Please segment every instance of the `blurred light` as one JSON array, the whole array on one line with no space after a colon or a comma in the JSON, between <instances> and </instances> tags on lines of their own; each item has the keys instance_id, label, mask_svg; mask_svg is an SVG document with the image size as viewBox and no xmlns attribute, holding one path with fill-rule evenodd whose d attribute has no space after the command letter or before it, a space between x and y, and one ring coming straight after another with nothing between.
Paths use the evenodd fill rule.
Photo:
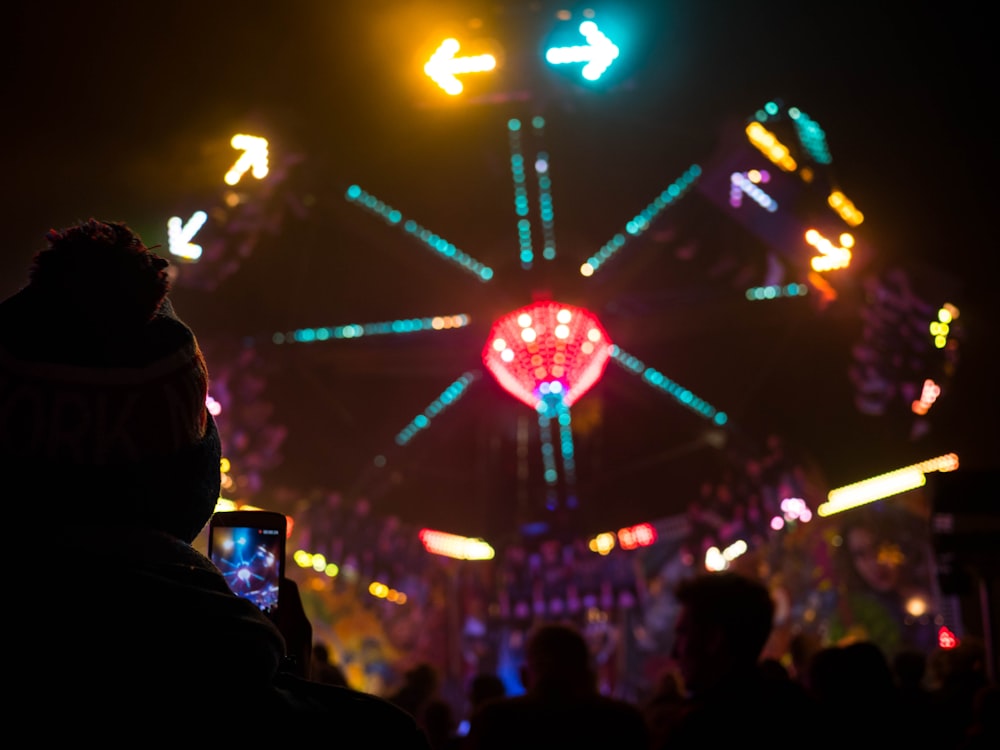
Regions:
<instances>
[{"instance_id":1,"label":"blurred light","mask_svg":"<svg viewBox=\"0 0 1000 750\"><path fill-rule=\"evenodd\" d=\"M479 538L471 538L423 528L418 535L426 550L431 553L455 559L470 560L486 560L493 559L495 552L491 545Z\"/></svg>"},{"instance_id":2,"label":"blurred light","mask_svg":"<svg viewBox=\"0 0 1000 750\"><path fill-rule=\"evenodd\" d=\"M370 194L355 184L348 187L345 193L345 200L356 204L380 218L387 224L400 227L408 234L412 236L447 260L457 265L467 272L471 273L484 282L493 278L493 270L471 257L443 238L431 232L413 220L404 218L401 212Z\"/></svg>"},{"instance_id":3,"label":"blurred light","mask_svg":"<svg viewBox=\"0 0 1000 750\"><path fill-rule=\"evenodd\" d=\"M798 521L804 523L808 523L812 518L812 512L806 503L802 498L790 497L782 500L780 506L784 520L789 521Z\"/></svg>"},{"instance_id":4,"label":"blurred light","mask_svg":"<svg viewBox=\"0 0 1000 750\"><path fill-rule=\"evenodd\" d=\"M168 245L171 255L187 260L196 260L202 256L202 246L190 242L206 222L208 217L207 213L203 211L196 211L185 225L179 216L172 217L167 221L168 239Z\"/></svg>"},{"instance_id":5,"label":"blurred light","mask_svg":"<svg viewBox=\"0 0 1000 750\"><path fill-rule=\"evenodd\" d=\"M657 533L655 528L649 523L643 523L637 525L620 529L618 533L618 539L622 549L629 550L652 545L657 540Z\"/></svg>"},{"instance_id":6,"label":"blurred light","mask_svg":"<svg viewBox=\"0 0 1000 750\"><path fill-rule=\"evenodd\" d=\"M925 415L941 393L941 389L932 379L926 379L924 382L921 395L919 399L912 402L912 412L919 415Z\"/></svg>"},{"instance_id":7,"label":"blurred light","mask_svg":"<svg viewBox=\"0 0 1000 750\"><path fill-rule=\"evenodd\" d=\"M591 276L627 242L626 235L638 236L648 229L659 214L667 207L673 204L685 194L702 174L700 165L692 164L685 172L663 191L638 214L625 224L625 233L618 233L580 267L580 273L584 276Z\"/></svg>"},{"instance_id":8,"label":"blurred light","mask_svg":"<svg viewBox=\"0 0 1000 750\"><path fill-rule=\"evenodd\" d=\"M794 122L800 142L807 152L819 164L828 165L833 161L827 145L825 133L816 121L797 108L791 107L788 111L789 118Z\"/></svg>"},{"instance_id":9,"label":"blurred light","mask_svg":"<svg viewBox=\"0 0 1000 750\"><path fill-rule=\"evenodd\" d=\"M745 193L756 203L770 213L776 212L778 208L778 203L759 187L755 183L748 173L734 172L731 176L730 205L735 208L739 208L742 204L742 197Z\"/></svg>"},{"instance_id":10,"label":"blurred light","mask_svg":"<svg viewBox=\"0 0 1000 750\"><path fill-rule=\"evenodd\" d=\"M463 90L463 85L456 76L472 73L479 73L491 71L496 68L496 59L493 55L487 54L455 58L455 54L460 48L459 42L452 37L443 41L424 66L424 72L430 78L443 90L448 94L454 96L460 94Z\"/></svg>"},{"instance_id":11,"label":"blurred light","mask_svg":"<svg viewBox=\"0 0 1000 750\"><path fill-rule=\"evenodd\" d=\"M614 548L616 544L615 535L610 532L603 532L590 540L588 546L590 550L603 556L609 554Z\"/></svg>"},{"instance_id":12,"label":"blurred light","mask_svg":"<svg viewBox=\"0 0 1000 750\"><path fill-rule=\"evenodd\" d=\"M951 329L951 323L959 317L959 310L953 305L949 303L945 303L937 312L937 320L933 321L929 326L929 331L932 335L935 347L941 349L947 346Z\"/></svg>"},{"instance_id":13,"label":"blurred light","mask_svg":"<svg viewBox=\"0 0 1000 750\"><path fill-rule=\"evenodd\" d=\"M206 409L214 418L220 415L222 411L222 404L212 397L209 394L206 398Z\"/></svg>"},{"instance_id":14,"label":"blurred light","mask_svg":"<svg viewBox=\"0 0 1000 750\"><path fill-rule=\"evenodd\" d=\"M429 427L433 419L434 419L464 396L469 386L479 378L478 373L469 371L456 380L407 425L396 437L395 441L398 445L402 446L409 442L418 432Z\"/></svg>"},{"instance_id":15,"label":"blurred light","mask_svg":"<svg viewBox=\"0 0 1000 750\"><path fill-rule=\"evenodd\" d=\"M231 144L233 148L244 152L224 176L224 181L231 186L236 185L247 171L251 172L252 176L259 180L267 176L269 170L268 163L268 142L265 138L243 134L237 134L232 137Z\"/></svg>"},{"instance_id":16,"label":"blurred light","mask_svg":"<svg viewBox=\"0 0 1000 750\"><path fill-rule=\"evenodd\" d=\"M810 271L808 275L808 281L821 295L823 303L828 303L836 299L838 295L836 291L820 274L815 271Z\"/></svg>"},{"instance_id":17,"label":"blurred light","mask_svg":"<svg viewBox=\"0 0 1000 750\"><path fill-rule=\"evenodd\" d=\"M706 569L710 571L721 571L729 568L732 561L746 553L748 546L744 540L737 540L721 551L715 546L710 547L706 552L704 563Z\"/></svg>"},{"instance_id":18,"label":"blurred light","mask_svg":"<svg viewBox=\"0 0 1000 750\"><path fill-rule=\"evenodd\" d=\"M609 352L616 363L635 374L641 374L643 380L651 386L670 395L679 403L720 426L728 423L728 415L721 411L653 368L645 366L642 361L626 352L616 345L612 345Z\"/></svg>"},{"instance_id":19,"label":"blurred light","mask_svg":"<svg viewBox=\"0 0 1000 750\"><path fill-rule=\"evenodd\" d=\"M928 607L928 602L923 596L911 596L905 603L904 610L913 617L920 617L927 613Z\"/></svg>"},{"instance_id":20,"label":"blurred light","mask_svg":"<svg viewBox=\"0 0 1000 750\"><path fill-rule=\"evenodd\" d=\"M746 298L751 301L768 300L783 298L805 296L808 294L808 286L803 283L793 283L785 285L772 285L748 288L745 294Z\"/></svg>"},{"instance_id":21,"label":"blurred light","mask_svg":"<svg viewBox=\"0 0 1000 750\"><path fill-rule=\"evenodd\" d=\"M808 229L804 235L806 242L819 251L820 255L811 258L811 265L814 271L819 272L845 268L850 264L852 253L848 248L854 245L854 238L846 232L840 236L840 240L847 242L840 246L835 245L815 229Z\"/></svg>"},{"instance_id":22,"label":"blurred light","mask_svg":"<svg viewBox=\"0 0 1000 750\"><path fill-rule=\"evenodd\" d=\"M508 313L494 322L482 352L483 363L507 392L536 411L542 402L543 390L561 393L561 401L568 409L601 378L608 360L611 343L599 320L586 309L545 300ZM560 326L565 326L566 337L558 337L555 330ZM559 391L552 391L557 382Z\"/></svg>"},{"instance_id":23,"label":"blurred light","mask_svg":"<svg viewBox=\"0 0 1000 750\"><path fill-rule=\"evenodd\" d=\"M786 172L796 171L797 164L786 146L780 142L776 136L759 122L755 121L747 125L745 131L750 142L773 163Z\"/></svg>"},{"instance_id":24,"label":"blurred light","mask_svg":"<svg viewBox=\"0 0 1000 750\"><path fill-rule=\"evenodd\" d=\"M938 643L939 647L945 650L950 650L955 648L959 645L959 641L953 632L946 627L942 626L938 632Z\"/></svg>"},{"instance_id":25,"label":"blurred light","mask_svg":"<svg viewBox=\"0 0 1000 750\"><path fill-rule=\"evenodd\" d=\"M303 328L288 332L277 332L271 336L274 344L323 342L333 340L359 338L365 336L406 334L430 331L450 330L468 326L471 320L468 314L455 314L453 315L403 319L359 324L349 324L316 328Z\"/></svg>"},{"instance_id":26,"label":"blurred light","mask_svg":"<svg viewBox=\"0 0 1000 750\"><path fill-rule=\"evenodd\" d=\"M864 215L856 209L853 203L839 190L835 190L828 196L828 203L834 210L849 226L854 227L860 225L864 220Z\"/></svg>"},{"instance_id":27,"label":"blurred light","mask_svg":"<svg viewBox=\"0 0 1000 750\"><path fill-rule=\"evenodd\" d=\"M926 482L925 474L934 471L951 471L958 468L958 458L956 454L950 453L832 490L828 494L828 501L817 507L817 513L823 517L923 486Z\"/></svg>"},{"instance_id":28,"label":"blurred light","mask_svg":"<svg viewBox=\"0 0 1000 750\"><path fill-rule=\"evenodd\" d=\"M545 54L546 61L553 65L570 64L584 62L581 74L586 80L597 81L620 54L619 48L600 30L595 22L588 20L580 24L579 31L587 43L583 45L549 48Z\"/></svg>"}]
</instances>

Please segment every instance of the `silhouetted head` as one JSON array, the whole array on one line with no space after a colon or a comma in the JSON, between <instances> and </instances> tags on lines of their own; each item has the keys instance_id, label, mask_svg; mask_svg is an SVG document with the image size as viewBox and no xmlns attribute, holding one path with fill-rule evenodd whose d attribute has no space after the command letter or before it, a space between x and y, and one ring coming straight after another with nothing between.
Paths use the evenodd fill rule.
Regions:
<instances>
[{"instance_id":1,"label":"silhouetted head","mask_svg":"<svg viewBox=\"0 0 1000 750\"><path fill-rule=\"evenodd\" d=\"M705 573L682 581L675 590L680 607L674 633L674 654L687 691L698 693L711 688L734 674L747 672L755 668L772 630L775 606L768 590L762 583L733 572Z\"/></svg>"},{"instance_id":2,"label":"silhouetted head","mask_svg":"<svg viewBox=\"0 0 1000 750\"><path fill-rule=\"evenodd\" d=\"M208 370L194 333L177 317L169 300L168 261L154 253L125 224L92 220L46 234L48 246L35 255L27 285L0 304L0 471L8 497L32 500L32 514L42 509L54 525L145 526L191 542L205 525L219 498L221 446L215 424L207 410Z\"/></svg>"},{"instance_id":3,"label":"silhouetted head","mask_svg":"<svg viewBox=\"0 0 1000 750\"><path fill-rule=\"evenodd\" d=\"M534 630L529 637L526 647L524 668L522 676L527 690L556 686L578 690L592 690L594 685L594 677L588 645L582 633L572 625L560 623L545 623Z\"/></svg>"},{"instance_id":4,"label":"silhouetted head","mask_svg":"<svg viewBox=\"0 0 1000 750\"><path fill-rule=\"evenodd\" d=\"M926 653L917 649L902 649L893 656L892 667L897 682L900 686L909 687L918 687L922 685L927 672L928 659Z\"/></svg>"},{"instance_id":5,"label":"silhouetted head","mask_svg":"<svg viewBox=\"0 0 1000 750\"><path fill-rule=\"evenodd\" d=\"M506 688L504 683L500 677L492 673L479 673L474 676L470 682L468 694L469 701L472 707L477 707L486 701L506 696Z\"/></svg>"},{"instance_id":6,"label":"silhouetted head","mask_svg":"<svg viewBox=\"0 0 1000 750\"><path fill-rule=\"evenodd\" d=\"M438 683L438 673L434 667L427 663L420 663L405 672L404 677L404 682L409 688L422 693L430 693L437 689Z\"/></svg>"}]
</instances>

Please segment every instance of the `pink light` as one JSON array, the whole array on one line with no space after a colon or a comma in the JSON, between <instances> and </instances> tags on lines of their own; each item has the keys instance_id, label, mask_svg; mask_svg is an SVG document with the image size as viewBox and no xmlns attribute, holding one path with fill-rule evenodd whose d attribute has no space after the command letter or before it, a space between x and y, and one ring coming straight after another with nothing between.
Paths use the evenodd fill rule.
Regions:
<instances>
[{"instance_id":1,"label":"pink light","mask_svg":"<svg viewBox=\"0 0 1000 750\"><path fill-rule=\"evenodd\" d=\"M610 358L611 341L599 320L586 309L547 300L512 311L494 322L482 354L483 363L503 388L516 398L533 408L537 407L545 393L561 393L565 406L571 406L600 379Z\"/></svg>"}]
</instances>

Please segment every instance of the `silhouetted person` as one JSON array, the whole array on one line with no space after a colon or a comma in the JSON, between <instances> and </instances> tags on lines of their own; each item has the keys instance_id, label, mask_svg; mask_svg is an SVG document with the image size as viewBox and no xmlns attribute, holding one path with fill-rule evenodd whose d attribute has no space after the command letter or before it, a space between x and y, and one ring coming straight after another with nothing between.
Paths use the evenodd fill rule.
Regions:
<instances>
[{"instance_id":1,"label":"silhouetted person","mask_svg":"<svg viewBox=\"0 0 1000 750\"><path fill-rule=\"evenodd\" d=\"M168 740L212 742L252 735L299 743L314 739L319 728L362 738L365 746L426 748L426 741L410 717L379 697L304 680L313 633L292 580L282 580L281 604L274 621L231 591L218 568L191 544L206 524L219 499L222 446L215 421L207 409L208 368L194 333L175 313L169 299L168 261L151 252L127 225L90 220L47 234L47 246L35 255L27 285L0 304L0 480L6 520L14 530L6 550L16 564L5 633L16 646L4 667L14 698L8 701L8 729L39 744L61 737L103 746L169 744Z\"/></svg>"},{"instance_id":2,"label":"silhouetted person","mask_svg":"<svg viewBox=\"0 0 1000 750\"><path fill-rule=\"evenodd\" d=\"M961 750L996 750L1000 745L1000 686L993 684L988 684L979 688L974 696L971 719L958 746Z\"/></svg>"},{"instance_id":3,"label":"silhouetted person","mask_svg":"<svg viewBox=\"0 0 1000 750\"><path fill-rule=\"evenodd\" d=\"M678 673L669 669L664 671L660 675L653 693L645 702L642 707L651 736L651 747L657 748L663 745L667 736L686 708L686 703L682 686L682 681Z\"/></svg>"},{"instance_id":4,"label":"silhouetted person","mask_svg":"<svg viewBox=\"0 0 1000 750\"><path fill-rule=\"evenodd\" d=\"M457 735L458 724L451 704L442 698L435 697L427 701L423 706L418 717L418 721L425 733L432 750L458 750L461 746L462 738Z\"/></svg>"},{"instance_id":5,"label":"silhouetted person","mask_svg":"<svg viewBox=\"0 0 1000 750\"><path fill-rule=\"evenodd\" d=\"M928 716L903 717L898 689L890 664L882 648L872 641L859 641L841 646L832 645L824 648L814 657L809 679L810 689L818 702L824 725L828 725L827 734L832 742L841 744L855 742L860 736L878 746L905 746L904 735L914 740L927 737L927 733L911 733L911 729L921 721L928 721Z\"/></svg>"},{"instance_id":6,"label":"silhouetted person","mask_svg":"<svg viewBox=\"0 0 1000 750\"><path fill-rule=\"evenodd\" d=\"M470 679L467 686L464 716L458 727L458 734L462 739L468 734L470 719L482 705L493 700L506 697L507 693L506 685L496 673L481 670Z\"/></svg>"},{"instance_id":7,"label":"silhouetted person","mask_svg":"<svg viewBox=\"0 0 1000 750\"><path fill-rule=\"evenodd\" d=\"M944 734L947 724L927 683L928 654L918 649L902 649L896 653L891 662L892 671L895 680L901 717L912 729L912 735L921 745L945 747Z\"/></svg>"},{"instance_id":8,"label":"silhouetted person","mask_svg":"<svg viewBox=\"0 0 1000 750\"><path fill-rule=\"evenodd\" d=\"M592 655L582 634L574 626L549 623L538 627L529 637L522 673L526 694L489 700L473 715L466 746L472 750L553 748L557 747L630 749L647 750L650 736L640 710L630 703L602 695L597 691Z\"/></svg>"},{"instance_id":9,"label":"silhouetted person","mask_svg":"<svg viewBox=\"0 0 1000 750\"><path fill-rule=\"evenodd\" d=\"M432 699L438 697L437 693L440 680L438 672L434 666L428 663L420 663L405 671L402 684L387 697L390 701L415 717L419 717L424 705Z\"/></svg>"},{"instance_id":10,"label":"silhouetted person","mask_svg":"<svg viewBox=\"0 0 1000 750\"><path fill-rule=\"evenodd\" d=\"M767 677L760 668L761 655L772 630L775 606L767 588L758 581L727 571L697 575L678 584L676 594L680 608L675 626L673 654L686 692L684 709L664 732L665 737L659 745L664 750L713 747L760 746L773 748L800 747L805 737L815 736L815 706L803 688L791 680Z\"/></svg>"},{"instance_id":11,"label":"silhouetted person","mask_svg":"<svg viewBox=\"0 0 1000 750\"><path fill-rule=\"evenodd\" d=\"M976 722L976 702L980 692L991 684L986 671L986 654L985 645L979 638L967 637L962 639L955 648L938 650L933 654L929 664L932 696L941 721L942 741L950 746L964 741L969 728Z\"/></svg>"},{"instance_id":12,"label":"silhouetted person","mask_svg":"<svg viewBox=\"0 0 1000 750\"><path fill-rule=\"evenodd\" d=\"M326 644L318 641L312 645L310 679L320 683L345 687L349 686L347 678L340 666L331 660L330 651Z\"/></svg>"},{"instance_id":13,"label":"silhouetted person","mask_svg":"<svg viewBox=\"0 0 1000 750\"><path fill-rule=\"evenodd\" d=\"M806 684L809 665L813 656L822 648L822 638L816 633L809 631L801 631L794 634L791 639L788 647L790 659L789 674L792 679L801 684Z\"/></svg>"},{"instance_id":14,"label":"silhouetted person","mask_svg":"<svg viewBox=\"0 0 1000 750\"><path fill-rule=\"evenodd\" d=\"M467 695L470 711L473 711L488 701L493 699L505 697L507 693L506 687L502 679L496 674L489 672L479 672L470 681Z\"/></svg>"}]
</instances>

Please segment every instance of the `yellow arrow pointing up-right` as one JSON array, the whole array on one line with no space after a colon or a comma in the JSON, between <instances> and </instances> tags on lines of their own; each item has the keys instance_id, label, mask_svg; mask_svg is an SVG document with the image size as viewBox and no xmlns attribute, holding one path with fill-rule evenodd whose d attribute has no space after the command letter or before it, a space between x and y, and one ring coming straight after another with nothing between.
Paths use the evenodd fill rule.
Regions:
<instances>
[{"instance_id":1,"label":"yellow arrow pointing up-right","mask_svg":"<svg viewBox=\"0 0 1000 750\"><path fill-rule=\"evenodd\" d=\"M424 66L424 72L441 88L450 95L455 96L462 92L463 86L456 76L461 74L492 71L496 66L496 60L493 55L485 54L475 56L459 57L454 56L460 48L459 42L453 38L448 38L443 41Z\"/></svg>"},{"instance_id":2,"label":"yellow arrow pointing up-right","mask_svg":"<svg viewBox=\"0 0 1000 750\"><path fill-rule=\"evenodd\" d=\"M236 185L248 169L255 178L262 179L268 174L268 143L265 138L244 134L235 134L231 140L231 145L235 148L244 152L226 174L224 180L229 185Z\"/></svg>"}]
</instances>

